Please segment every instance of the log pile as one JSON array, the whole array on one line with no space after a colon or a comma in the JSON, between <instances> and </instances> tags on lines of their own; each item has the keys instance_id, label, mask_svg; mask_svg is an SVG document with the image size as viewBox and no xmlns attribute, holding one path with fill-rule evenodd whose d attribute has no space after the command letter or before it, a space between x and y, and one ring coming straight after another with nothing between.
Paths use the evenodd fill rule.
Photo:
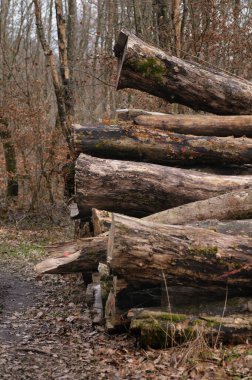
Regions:
<instances>
[{"instance_id":1,"label":"log pile","mask_svg":"<svg viewBox=\"0 0 252 380\"><path fill-rule=\"evenodd\" d=\"M36 265L37 273L66 273L81 272L87 285L87 298L93 306L94 324L104 322L108 331L125 331L126 326L135 335L143 346L162 347L179 344L200 335L211 344L222 343L241 343L252 339L252 302L250 298L252 287L252 179L251 173L252 153L252 86L249 82L172 57L123 30L114 49L119 62L117 85L118 89L129 87L138 89L193 108L226 116L206 115L174 115L136 110L119 110L117 122L113 125L73 126L73 139L77 158L75 168L75 202L74 217L90 223L93 236L58 244L50 248L51 257Z\"/></svg>"}]
</instances>

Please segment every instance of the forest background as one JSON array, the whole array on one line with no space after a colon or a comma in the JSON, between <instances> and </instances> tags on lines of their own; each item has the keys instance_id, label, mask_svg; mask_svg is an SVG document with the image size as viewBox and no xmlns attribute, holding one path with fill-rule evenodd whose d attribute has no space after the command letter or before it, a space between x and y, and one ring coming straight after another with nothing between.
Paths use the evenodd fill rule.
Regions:
<instances>
[{"instance_id":1,"label":"forest background","mask_svg":"<svg viewBox=\"0 0 252 380\"><path fill-rule=\"evenodd\" d=\"M113 47L121 29L126 28L143 39L156 45L173 55L211 67L222 69L237 76L252 80L252 0L246 0L42 0L0 0L0 216L17 222L31 213L52 218L57 221L66 205L63 178L69 175L69 164L74 156L70 136L72 123L109 123L115 119L115 109L132 107L156 111L179 113L192 113L193 111L183 106L169 104L162 100L134 90L125 90L117 92L115 87L116 81L117 63L113 53Z\"/></svg>"}]
</instances>

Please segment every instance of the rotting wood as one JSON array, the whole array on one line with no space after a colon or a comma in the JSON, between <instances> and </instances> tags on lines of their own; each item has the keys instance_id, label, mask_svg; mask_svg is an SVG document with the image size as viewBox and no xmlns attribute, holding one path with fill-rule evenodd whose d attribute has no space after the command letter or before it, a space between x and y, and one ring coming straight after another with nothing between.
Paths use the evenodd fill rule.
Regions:
<instances>
[{"instance_id":1,"label":"rotting wood","mask_svg":"<svg viewBox=\"0 0 252 380\"><path fill-rule=\"evenodd\" d=\"M132 88L147 92L153 95L163 98L171 103L179 103L195 109L222 115L239 115L252 113L252 84L248 81L225 73L219 70L210 69L196 63L189 62L170 55L160 49L148 44L129 32L124 30L120 34L114 49L118 61L119 71L118 69L117 89Z\"/></svg>"},{"instance_id":2,"label":"rotting wood","mask_svg":"<svg viewBox=\"0 0 252 380\"><path fill-rule=\"evenodd\" d=\"M223 137L230 136L241 137L243 136L252 137L252 116L248 115L242 116L227 116L205 115L139 115L134 120L136 124L182 134L188 134L200 136L219 136Z\"/></svg>"},{"instance_id":3,"label":"rotting wood","mask_svg":"<svg viewBox=\"0 0 252 380\"><path fill-rule=\"evenodd\" d=\"M186 342L200 341L205 343L205 345L218 346L221 344L241 344L252 342L252 319L251 314L243 315L238 314L226 317L220 315L216 316L205 316L207 315L190 316L183 314L168 313L162 310L131 309L128 314L131 319L130 332L137 336L138 341L142 347L165 348L179 345Z\"/></svg>"},{"instance_id":4,"label":"rotting wood","mask_svg":"<svg viewBox=\"0 0 252 380\"><path fill-rule=\"evenodd\" d=\"M199 136L177 134L146 127L135 125L115 125L83 126L76 124L74 126L74 146L77 154L82 153L89 154L96 157L149 162L164 165L170 165L191 166L194 164L210 164L214 165L229 164L250 164L252 161L252 139L244 137L237 138L231 137Z\"/></svg>"},{"instance_id":5,"label":"rotting wood","mask_svg":"<svg viewBox=\"0 0 252 380\"><path fill-rule=\"evenodd\" d=\"M152 164L95 158L81 153L76 162L76 174L75 178L76 188L76 193L75 200L78 205L80 216L88 218L91 214L91 209L95 208L103 210L114 211L138 217L142 217L167 209L191 202L205 199L225 193L234 190L243 189L252 185L252 176L231 176L207 174L192 170L167 167Z\"/></svg>"}]
</instances>

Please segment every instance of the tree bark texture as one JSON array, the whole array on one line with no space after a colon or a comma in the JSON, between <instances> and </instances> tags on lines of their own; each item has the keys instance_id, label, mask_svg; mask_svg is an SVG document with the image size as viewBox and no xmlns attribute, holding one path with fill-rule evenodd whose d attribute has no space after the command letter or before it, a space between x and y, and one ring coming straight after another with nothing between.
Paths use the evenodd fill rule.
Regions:
<instances>
[{"instance_id":1,"label":"tree bark texture","mask_svg":"<svg viewBox=\"0 0 252 380\"><path fill-rule=\"evenodd\" d=\"M225 287L228 278L229 294L250 294L252 287L252 239L247 237L226 235L203 229L187 226L162 225L120 215L114 214L109 236L108 249L108 262L114 274L123 276L127 282L135 282L162 283L166 280L169 285L183 285L196 287L207 286L209 294L212 286L216 288L216 292Z\"/></svg>"},{"instance_id":2,"label":"tree bark texture","mask_svg":"<svg viewBox=\"0 0 252 380\"><path fill-rule=\"evenodd\" d=\"M132 34L123 30L120 34L114 50L119 62L119 69L117 85L117 89L129 88L133 88L144 91L156 96L163 98L171 103L177 103L185 105L195 109L222 115L239 115L252 113L252 86L250 82L227 74L220 71L208 69L198 64L189 62L169 55L163 51L153 46L146 43Z\"/></svg>"},{"instance_id":3,"label":"tree bark texture","mask_svg":"<svg viewBox=\"0 0 252 380\"><path fill-rule=\"evenodd\" d=\"M226 220L241 219L247 219L252 217L252 188L235 191L200 201L190 203L151 215L144 219L152 222L170 224L186 224L198 221L210 219Z\"/></svg>"},{"instance_id":4,"label":"tree bark texture","mask_svg":"<svg viewBox=\"0 0 252 380\"><path fill-rule=\"evenodd\" d=\"M223 234L232 235L240 235L245 236L252 237L252 219L240 220L220 221L216 219L206 219L208 220L197 221L188 223L184 223L181 221L181 225L185 224L196 227L209 229ZM103 210L92 209L92 221L94 229L94 235L96 236L109 231L111 225L112 219L112 213L107 211ZM155 214L141 219L152 222L152 217L159 214ZM171 222L166 224L177 224L172 221L176 221L176 216ZM176 209L181 209L180 208L169 209L172 211ZM162 221L158 222L163 224Z\"/></svg>"},{"instance_id":5,"label":"tree bark texture","mask_svg":"<svg viewBox=\"0 0 252 380\"><path fill-rule=\"evenodd\" d=\"M107 158L128 160L149 162L164 165L171 165L178 164L181 166L186 166L194 164L210 164L214 165L231 164L250 164L252 161L252 139L244 137L239 138L229 137L196 136L171 133L147 127L137 126L109 126L105 125L95 126L86 126L74 125L74 142L76 153L84 153L89 154L103 158Z\"/></svg>"},{"instance_id":6,"label":"tree bark texture","mask_svg":"<svg viewBox=\"0 0 252 380\"><path fill-rule=\"evenodd\" d=\"M75 176L76 192L76 199L81 217L88 217L91 213L92 208L104 209L138 217L142 217L173 207L198 200L206 199L227 192L237 189L243 189L252 185L252 176L227 176L207 174L191 170L167 167L151 164L115 160L101 159L82 154L81 153L76 162L76 172Z\"/></svg>"},{"instance_id":7,"label":"tree bark texture","mask_svg":"<svg viewBox=\"0 0 252 380\"><path fill-rule=\"evenodd\" d=\"M72 273L81 272L92 272L97 271L99 262L106 262L106 259L108 236L100 236L93 238L79 239L67 242L60 243L49 248L48 251L53 256L46 259L39 263L35 267L35 271L39 274L53 273L54 274Z\"/></svg>"},{"instance_id":8,"label":"tree bark texture","mask_svg":"<svg viewBox=\"0 0 252 380\"><path fill-rule=\"evenodd\" d=\"M227 116L205 115L140 115L134 118L135 123L139 125L146 126L172 132L184 134L189 134L199 136L216 136L225 137L230 136L241 137L243 136L252 137L252 116L244 115L246 116Z\"/></svg>"},{"instance_id":9,"label":"tree bark texture","mask_svg":"<svg viewBox=\"0 0 252 380\"><path fill-rule=\"evenodd\" d=\"M235 315L227 317L222 317L221 315L213 316L190 316L183 314L177 314L165 312L162 310L132 309L129 313L132 319L130 327L130 332L137 337L139 344L144 348L150 347L155 348L164 348L176 346L186 342L190 342L195 345L198 339L203 339L211 346L218 346L221 344L244 344L251 341L252 337L252 319L251 314L243 315Z\"/></svg>"},{"instance_id":10,"label":"tree bark texture","mask_svg":"<svg viewBox=\"0 0 252 380\"><path fill-rule=\"evenodd\" d=\"M141 109L133 109L129 108L131 109L117 109L116 112L117 119L125 121L132 121L136 118L141 115L148 115L157 116L166 115L168 114L157 112L148 111Z\"/></svg>"}]
</instances>

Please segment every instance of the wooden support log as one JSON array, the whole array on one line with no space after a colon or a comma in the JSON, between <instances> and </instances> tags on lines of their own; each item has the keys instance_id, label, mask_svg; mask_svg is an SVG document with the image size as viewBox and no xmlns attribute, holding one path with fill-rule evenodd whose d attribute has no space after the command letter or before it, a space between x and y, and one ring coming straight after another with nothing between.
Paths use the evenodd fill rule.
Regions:
<instances>
[{"instance_id":1,"label":"wooden support log","mask_svg":"<svg viewBox=\"0 0 252 380\"><path fill-rule=\"evenodd\" d=\"M111 283L110 291L106 300L105 311L106 330L111 333L114 332L125 331L125 327L128 327L129 323L129 319L127 317L127 313L130 308L135 307L142 307L161 306L162 298L162 287L160 284L156 285L150 284L139 284L135 285L133 284L129 284L122 278L118 278L117 276L113 276Z\"/></svg>"},{"instance_id":2,"label":"wooden support log","mask_svg":"<svg viewBox=\"0 0 252 380\"><path fill-rule=\"evenodd\" d=\"M206 220L197 221L190 223L185 223L185 224L196 227L209 229L223 234L232 235L238 235L252 237L252 219L240 220L220 221L216 219L208 219ZM94 228L94 232L95 236L109 231L111 225L112 219L112 213L107 211L102 210L92 209L92 220ZM141 220L152 221L153 215L158 215L159 214L154 214L144 218ZM171 219L170 223L163 223L166 224L176 224L176 217L173 219ZM161 219L159 223L163 224ZM184 224L182 220L180 224ZM171 211L176 209L177 208L171 209Z\"/></svg>"},{"instance_id":3,"label":"wooden support log","mask_svg":"<svg viewBox=\"0 0 252 380\"><path fill-rule=\"evenodd\" d=\"M76 187L76 200L81 216L86 217L90 216L92 208L104 209L110 211L115 211L138 217L142 217L173 207L198 200L206 199L227 192L237 189L242 189L252 185L252 176L230 176L206 174L191 170L186 170L167 167L151 164L94 158L81 153L76 162L76 173L75 177Z\"/></svg>"},{"instance_id":4,"label":"wooden support log","mask_svg":"<svg viewBox=\"0 0 252 380\"><path fill-rule=\"evenodd\" d=\"M252 217L252 188L250 188L245 190L229 192L221 195L200 201L190 203L151 215L144 219L152 222L170 224L186 224L198 221L210 219L226 220L239 219L244 219Z\"/></svg>"},{"instance_id":5,"label":"wooden support log","mask_svg":"<svg viewBox=\"0 0 252 380\"><path fill-rule=\"evenodd\" d=\"M183 134L188 134L200 136L219 136L223 137L230 136L241 137L243 136L252 137L252 116L227 116L205 115L139 115L134 120L136 124L153 128L161 129L161 130Z\"/></svg>"},{"instance_id":6,"label":"wooden support log","mask_svg":"<svg viewBox=\"0 0 252 380\"><path fill-rule=\"evenodd\" d=\"M229 295L250 294L252 287L252 239L244 236L231 236L204 229L188 226L180 226L164 225L145 221L113 213L113 219L109 235L108 250L108 261L114 275L123 276L127 282L136 283L146 282L155 284L164 283L164 278L169 285L183 285L196 287L207 286L207 292L223 293L228 278Z\"/></svg>"},{"instance_id":7,"label":"wooden support log","mask_svg":"<svg viewBox=\"0 0 252 380\"><path fill-rule=\"evenodd\" d=\"M143 348L165 348L175 346L187 342L191 342L195 344L200 341L212 346L218 346L221 344L244 344L252 341L252 318L251 314L243 315L235 315L222 317L221 315L213 316L190 316L183 314L177 314L165 312L162 310L157 310L131 309L129 315L132 319L130 327L130 332L137 336L138 341Z\"/></svg>"},{"instance_id":8,"label":"wooden support log","mask_svg":"<svg viewBox=\"0 0 252 380\"><path fill-rule=\"evenodd\" d=\"M198 64L189 62L169 55L157 48L146 43L132 34L126 31L122 31L119 36L117 43L114 50L119 62L119 68L117 84L117 89L130 88L134 88L165 99L171 103L179 103L190 107L196 110L201 110L222 115L239 115L252 113L252 86L249 81L224 73L224 72L206 68Z\"/></svg>"},{"instance_id":9,"label":"wooden support log","mask_svg":"<svg viewBox=\"0 0 252 380\"><path fill-rule=\"evenodd\" d=\"M39 274L53 273L56 274L83 272L86 276L97 270L99 262L106 262L106 258L108 237L104 235L100 235L99 237L91 238L81 239L60 243L49 248L48 251L52 256L39 263L35 267L35 271Z\"/></svg>"},{"instance_id":10,"label":"wooden support log","mask_svg":"<svg viewBox=\"0 0 252 380\"><path fill-rule=\"evenodd\" d=\"M87 287L86 294L86 302L90 309L92 321L92 324L95 325L103 324L103 312L102 293L100 281L100 277L99 273L95 272L92 275L92 283L89 283Z\"/></svg>"},{"instance_id":11,"label":"wooden support log","mask_svg":"<svg viewBox=\"0 0 252 380\"><path fill-rule=\"evenodd\" d=\"M74 125L74 144L76 153L84 153L103 158L121 159L125 160L142 161L165 165L171 165L178 164L181 166L190 166L193 164L211 164L215 165L228 164L250 164L252 161L252 139L244 137L239 138L229 137L197 136L176 134L135 125L117 126L100 125L98 126L86 126Z\"/></svg>"}]
</instances>

